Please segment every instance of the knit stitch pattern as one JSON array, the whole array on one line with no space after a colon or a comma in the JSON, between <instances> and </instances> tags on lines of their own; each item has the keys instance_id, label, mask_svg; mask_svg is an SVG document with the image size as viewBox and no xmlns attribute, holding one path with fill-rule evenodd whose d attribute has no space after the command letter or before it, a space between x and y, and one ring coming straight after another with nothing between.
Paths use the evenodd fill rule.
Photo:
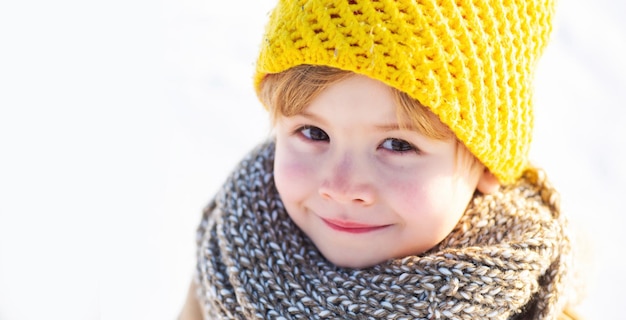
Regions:
<instances>
[{"instance_id":1,"label":"knit stitch pattern","mask_svg":"<svg viewBox=\"0 0 626 320\"><path fill-rule=\"evenodd\" d=\"M541 171L527 170L519 181L491 195L476 195L456 227L438 246L423 254L391 260L366 269L349 269L336 267L324 258L314 245L289 218L272 181L274 143L267 143L258 148L242 161L206 209L197 233L198 259L196 278L198 285L198 298L209 319L556 319L567 301L565 286L569 283L571 252L566 220L560 213L557 194Z\"/></svg>"},{"instance_id":2,"label":"knit stitch pattern","mask_svg":"<svg viewBox=\"0 0 626 320\"><path fill-rule=\"evenodd\" d=\"M281 72L300 64L323 65L351 71L371 77L408 94L433 111L501 182L507 184L519 177L527 166L533 126L532 97L532 84L534 68L549 39L555 0L419 0L370 0L280 0L269 19L256 67L255 84L258 93L263 78L268 74Z\"/></svg>"}]
</instances>

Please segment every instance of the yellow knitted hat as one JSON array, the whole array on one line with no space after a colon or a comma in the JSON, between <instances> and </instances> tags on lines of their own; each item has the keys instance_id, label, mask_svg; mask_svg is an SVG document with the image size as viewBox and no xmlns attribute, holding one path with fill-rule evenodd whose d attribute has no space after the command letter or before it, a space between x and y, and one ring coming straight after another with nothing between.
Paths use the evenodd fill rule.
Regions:
<instances>
[{"instance_id":1,"label":"yellow knitted hat","mask_svg":"<svg viewBox=\"0 0 626 320\"><path fill-rule=\"evenodd\" d=\"M323 65L350 71L371 77L407 93L434 112L484 165L503 183L507 184L518 178L527 165L533 125L532 100L533 71L550 35L555 0L438 0L280 0L271 15L261 47L255 78L257 93L264 75L278 73L301 64Z\"/></svg>"}]
</instances>

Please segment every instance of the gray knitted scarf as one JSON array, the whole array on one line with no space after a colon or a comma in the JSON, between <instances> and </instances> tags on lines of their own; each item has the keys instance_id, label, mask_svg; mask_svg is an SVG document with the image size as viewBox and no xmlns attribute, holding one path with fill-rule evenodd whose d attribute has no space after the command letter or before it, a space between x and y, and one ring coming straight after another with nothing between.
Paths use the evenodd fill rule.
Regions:
<instances>
[{"instance_id":1,"label":"gray knitted scarf","mask_svg":"<svg viewBox=\"0 0 626 320\"><path fill-rule=\"evenodd\" d=\"M205 211L197 233L198 255L196 278L199 300L207 319L556 319L565 305L564 293L570 262L570 247L565 218L559 214L558 195L549 184L541 171L529 169L517 183L490 195L476 195L458 224L446 239L426 253L388 261L366 269L349 269L337 267L325 259L311 242L288 217L273 182L273 165L274 145L270 142L258 147L241 162Z\"/></svg>"}]
</instances>

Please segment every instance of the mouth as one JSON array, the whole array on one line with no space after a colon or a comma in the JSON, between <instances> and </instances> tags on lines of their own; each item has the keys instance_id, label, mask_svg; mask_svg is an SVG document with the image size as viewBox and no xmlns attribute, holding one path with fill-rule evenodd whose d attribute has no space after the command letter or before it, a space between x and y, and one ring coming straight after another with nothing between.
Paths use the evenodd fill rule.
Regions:
<instances>
[{"instance_id":1,"label":"mouth","mask_svg":"<svg viewBox=\"0 0 626 320\"><path fill-rule=\"evenodd\" d=\"M375 231L383 229L388 227L391 225L374 225L364 224L348 221L329 219L321 218L327 226L334 230L342 232L358 234L366 233Z\"/></svg>"}]
</instances>

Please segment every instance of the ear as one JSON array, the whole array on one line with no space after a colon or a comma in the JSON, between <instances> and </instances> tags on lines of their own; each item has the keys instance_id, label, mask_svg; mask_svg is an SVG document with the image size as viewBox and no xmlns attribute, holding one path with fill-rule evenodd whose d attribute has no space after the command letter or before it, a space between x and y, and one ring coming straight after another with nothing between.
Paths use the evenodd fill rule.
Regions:
<instances>
[{"instance_id":1,"label":"ear","mask_svg":"<svg viewBox=\"0 0 626 320\"><path fill-rule=\"evenodd\" d=\"M495 192L500 188L500 184L497 178L486 168L485 168L478 181L477 188L481 193L486 194L490 194Z\"/></svg>"}]
</instances>

